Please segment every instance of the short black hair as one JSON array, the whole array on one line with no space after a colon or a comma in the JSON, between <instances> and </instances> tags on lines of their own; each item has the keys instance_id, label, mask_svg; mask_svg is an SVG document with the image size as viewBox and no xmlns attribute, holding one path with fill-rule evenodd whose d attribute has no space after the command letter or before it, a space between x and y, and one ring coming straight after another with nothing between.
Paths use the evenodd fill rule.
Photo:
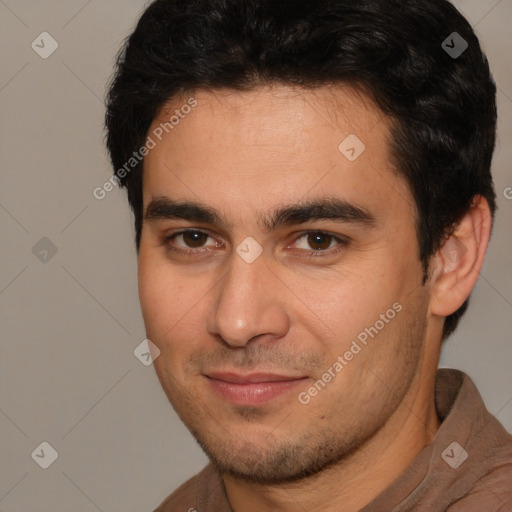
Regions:
<instances>
[{"instance_id":1,"label":"short black hair","mask_svg":"<svg viewBox=\"0 0 512 512\"><path fill-rule=\"evenodd\" d=\"M118 183L126 188L135 219L136 245L139 249L142 224L142 160L129 172L119 172L137 149L144 145L150 125L166 103L179 95L199 90L229 89L243 91L270 84L285 84L313 89L325 85L346 84L367 94L391 121L391 154L398 173L407 181L416 203L419 253L426 279L429 259L441 246L470 207L476 194L487 200L493 217L496 206L490 167L495 143L496 121L496 87L478 40L470 25L451 3L445 0L157 0L149 5L118 55L115 72L107 94L106 141ZM445 319L443 336L448 336L455 328L467 305L467 300L460 309Z\"/></svg>"}]
</instances>

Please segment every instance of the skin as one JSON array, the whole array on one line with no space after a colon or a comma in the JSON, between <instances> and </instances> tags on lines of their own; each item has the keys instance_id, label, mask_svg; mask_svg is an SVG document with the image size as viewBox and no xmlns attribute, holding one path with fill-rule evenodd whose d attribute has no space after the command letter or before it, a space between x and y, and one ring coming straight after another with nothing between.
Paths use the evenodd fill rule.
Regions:
<instances>
[{"instance_id":1,"label":"skin","mask_svg":"<svg viewBox=\"0 0 512 512\"><path fill-rule=\"evenodd\" d=\"M424 284L415 228L416 212L409 188L392 166L389 151L389 123L367 97L347 87L302 90L282 85L246 91L197 91L193 95L199 104L145 157L143 181L144 211L153 199L164 197L206 205L217 212L223 224L174 218L146 218L143 224L139 257L139 293L147 334L161 352L154 364L159 379L173 407L212 460L220 467L233 511L355 511L363 507L398 477L440 428L432 396L445 316L456 310L467 297L478 275L490 232L490 218L485 200L478 199L454 234L461 244L451 244L449 258L441 251L432 257L430 279ZM292 390L259 405L239 406L216 394L207 375L214 371L267 372L304 378ZM278 207L326 198L337 198L362 208L375 218L372 224L322 219L265 229L260 220ZM402 308L306 406L298 400L350 347L356 337L397 303ZM349 134L356 134L367 148L354 162L346 159L337 147ZM235 251L247 237L253 237L264 251L250 264ZM173 99L155 118L150 132L186 102L187 97ZM308 233L320 231L347 241L308 237ZM191 238L176 233L191 228L205 233Z\"/></svg>"}]
</instances>

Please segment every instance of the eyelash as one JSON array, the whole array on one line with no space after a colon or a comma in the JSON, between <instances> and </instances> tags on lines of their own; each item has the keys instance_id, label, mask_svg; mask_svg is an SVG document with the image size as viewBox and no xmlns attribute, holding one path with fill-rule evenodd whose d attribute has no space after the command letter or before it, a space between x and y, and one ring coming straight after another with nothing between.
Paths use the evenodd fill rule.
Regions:
<instances>
[{"instance_id":1,"label":"eyelash","mask_svg":"<svg viewBox=\"0 0 512 512\"><path fill-rule=\"evenodd\" d=\"M347 238L336 236L324 231L318 230L303 231L294 241L295 243L302 238L311 234L319 234L329 237L331 241L336 241L337 243L334 247L324 250L314 250L308 251L303 249L299 249L300 252L304 252L306 259L321 257L330 256L339 252L346 247L349 242ZM170 243L173 240L179 236L189 233L199 233L207 236L213 238L210 234L204 231L196 229L186 229L165 237L161 243L170 251L183 255L197 255L203 253L208 252L208 249L200 248L194 249L178 248Z\"/></svg>"}]
</instances>

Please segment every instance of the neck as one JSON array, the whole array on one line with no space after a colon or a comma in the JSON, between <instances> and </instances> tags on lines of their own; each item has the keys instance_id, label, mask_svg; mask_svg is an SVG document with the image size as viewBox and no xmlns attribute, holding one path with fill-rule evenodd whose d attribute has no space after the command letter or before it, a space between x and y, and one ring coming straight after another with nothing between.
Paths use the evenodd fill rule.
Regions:
<instances>
[{"instance_id":1,"label":"neck","mask_svg":"<svg viewBox=\"0 0 512 512\"><path fill-rule=\"evenodd\" d=\"M435 371L427 375L419 372L405 398L390 418L367 442L341 461L315 475L296 482L274 486L266 486L236 479L228 475L223 476L228 498L234 512L295 512L299 510L308 510L308 512L353 512L359 510L369 503L401 475L423 448L432 441L440 425L434 402L434 391Z\"/></svg>"}]
</instances>

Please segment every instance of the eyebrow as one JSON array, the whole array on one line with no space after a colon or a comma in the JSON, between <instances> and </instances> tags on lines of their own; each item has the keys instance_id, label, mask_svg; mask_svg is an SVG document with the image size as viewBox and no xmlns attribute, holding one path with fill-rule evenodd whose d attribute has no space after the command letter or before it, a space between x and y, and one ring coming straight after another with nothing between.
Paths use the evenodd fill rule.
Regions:
<instances>
[{"instance_id":1,"label":"eyebrow","mask_svg":"<svg viewBox=\"0 0 512 512\"><path fill-rule=\"evenodd\" d=\"M330 220L339 222L356 224L366 227L374 227L376 223L376 218L370 211L363 206L354 204L338 198L328 197L315 199L290 205L281 206L260 218L259 223L266 231L273 231L279 227L306 223L317 220ZM178 201L165 197L155 197L150 202L145 210L144 221L181 219L193 222L197 222L215 225L227 230L230 226L215 209L203 204L191 201Z\"/></svg>"}]
</instances>

